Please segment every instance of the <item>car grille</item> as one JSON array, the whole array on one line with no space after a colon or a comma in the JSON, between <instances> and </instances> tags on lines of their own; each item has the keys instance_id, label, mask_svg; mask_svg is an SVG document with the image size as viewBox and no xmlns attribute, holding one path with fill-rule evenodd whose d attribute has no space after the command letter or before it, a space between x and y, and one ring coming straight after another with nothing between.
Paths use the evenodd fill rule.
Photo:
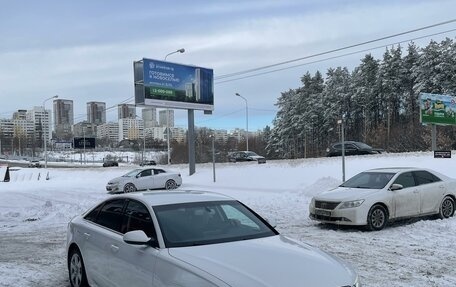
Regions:
<instances>
[{"instance_id":1,"label":"car grille","mask_svg":"<svg viewBox=\"0 0 456 287\"><path fill-rule=\"evenodd\" d=\"M318 208L324 209L331 210L335 209L340 203L341 202L334 202L324 201L320 201L316 200L315 203L315 207Z\"/></svg>"}]
</instances>

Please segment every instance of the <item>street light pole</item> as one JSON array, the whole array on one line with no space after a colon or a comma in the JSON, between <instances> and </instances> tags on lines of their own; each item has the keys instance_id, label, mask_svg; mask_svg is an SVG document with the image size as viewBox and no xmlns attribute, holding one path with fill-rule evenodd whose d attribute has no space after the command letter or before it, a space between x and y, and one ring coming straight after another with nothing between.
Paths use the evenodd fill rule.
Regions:
<instances>
[{"instance_id":1,"label":"street light pole","mask_svg":"<svg viewBox=\"0 0 456 287\"><path fill-rule=\"evenodd\" d=\"M341 120L338 120L338 124L342 125L341 126L341 139L342 155L341 153L342 161L342 182L345 182L345 148L344 131L344 115Z\"/></svg>"},{"instance_id":2,"label":"street light pole","mask_svg":"<svg viewBox=\"0 0 456 287\"><path fill-rule=\"evenodd\" d=\"M141 164L145 163L144 162L145 148L146 140L145 123L143 119L142 118L143 122L143 147L141 159ZM139 136L139 127L138 129L138 138ZM136 115L137 118L141 119L140 117Z\"/></svg>"},{"instance_id":3,"label":"street light pole","mask_svg":"<svg viewBox=\"0 0 456 287\"><path fill-rule=\"evenodd\" d=\"M248 102L246 98L242 96L238 93L235 94L235 95L240 97L245 101L246 107L246 151L249 151L249 137L248 120Z\"/></svg>"},{"instance_id":4,"label":"street light pole","mask_svg":"<svg viewBox=\"0 0 456 287\"><path fill-rule=\"evenodd\" d=\"M166 111L167 123L166 121L167 125L166 129L167 131L167 156L168 154L167 160L167 164L170 165L170 135L169 118L169 109L168 107Z\"/></svg>"},{"instance_id":5,"label":"street light pole","mask_svg":"<svg viewBox=\"0 0 456 287\"><path fill-rule=\"evenodd\" d=\"M169 166L171 161L170 158L170 136L169 117L169 108L167 108L166 111L167 120L166 122L167 140L167 163ZM178 53L184 53L186 49L182 48L175 51L169 53L165 56L164 60L166 61L167 57L173 54Z\"/></svg>"},{"instance_id":6,"label":"street light pole","mask_svg":"<svg viewBox=\"0 0 456 287\"><path fill-rule=\"evenodd\" d=\"M215 135L213 134L208 136L212 139L212 155L213 171L213 182L216 182L216 178L215 165Z\"/></svg>"},{"instance_id":7,"label":"street light pole","mask_svg":"<svg viewBox=\"0 0 456 287\"><path fill-rule=\"evenodd\" d=\"M47 168L47 137L46 133L49 133L47 132L50 128L49 126L50 120L50 116L48 120L46 132L43 133L44 152L45 158L45 168ZM55 95L55 96L48 98L43 101L43 105L44 115L46 115L46 109L45 105L48 100L54 99L58 98L58 95Z\"/></svg>"},{"instance_id":8,"label":"street light pole","mask_svg":"<svg viewBox=\"0 0 456 287\"><path fill-rule=\"evenodd\" d=\"M170 53L167 54L164 59L166 62L167 57L170 55L177 53L183 53L186 51L184 50L186 49L182 48L180 49L179 49Z\"/></svg>"}]
</instances>

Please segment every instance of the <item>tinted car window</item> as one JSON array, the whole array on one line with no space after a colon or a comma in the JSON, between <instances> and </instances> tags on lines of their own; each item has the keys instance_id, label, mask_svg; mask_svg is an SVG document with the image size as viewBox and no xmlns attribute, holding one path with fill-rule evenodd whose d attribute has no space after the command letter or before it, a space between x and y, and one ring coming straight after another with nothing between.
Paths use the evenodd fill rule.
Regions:
<instances>
[{"instance_id":1,"label":"tinted car window","mask_svg":"<svg viewBox=\"0 0 456 287\"><path fill-rule=\"evenodd\" d=\"M161 169L154 169L154 174L166 173L165 172L165 171Z\"/></svg>"},{"instance_id":2,"label":"tinted car window","mask_svg":"<svg viewBox=\"0 0 456 287\"><path fill-rule=\"evenodd\" d=\"M416 186L415 181L415 180L412 173L411 172L407 172L398 176L394 183L399 184L401 184L403 187L404 188Z\"/></svg>"},{"instance_id":3,"label":"tinted car window","mask_svg":"<svg viewBox=\"0 0 456 287\"><path fill-rule=\"evenodd\" d=\"M145 170L140 173L140 176L143 177L152 175L152 173L150 169L146 170Z\"/></svg>"},{"instance_id":4,"label":"tinted car window","mask_svg":"<svg viewBox=\"0 0 456 287\"><path fill-rule=\"evenodd\" d=\"M345 149L350 149L354 150L357 149L355 145L351 144L345 144Z\"/></svg>"},{"instance_id":5,"label":"tinted car window","mask_svg":"<svg viewBox=\"0 0 456 287\"><path fill-rule=\"evenodd\" d=\"M155 233L153 222L150 214L148 210L142 203L135 201L129 201L127 206L125 210L124 227L122 234L127 232L136 230L140 230L144 231L147 236L150 237L156 238Z\"/></svg>"},{"instance_id":6,"label":"tinted car window","mask_svg":"<svg viewBox=\"0 0 456 287\"><path fill-rule=\"evenodd\" d=\"M435 182L442 181L438 177L426 171L417 171L413 173L415 174L414 175L418 185L426 184Z\"/></svg>"},{"instance_id":7,"label":"tinted car window","mask_svg":"<svg viewBox=\"0 0 456 287\"><path fill-rule=\"evenodd\" d=\"M84 217L85 219L90 221L95 222L99 212L101 209L103 205L104 204L101 204L99 205L94 209L90 212Z\"/></svg>"},{"instance_id":8,"label":"tinted car window","mask_svg":"<svg viewBox=\"0 0 456 287\"><path fill-rule=\"evenodd\" d=\"M106 202L101 209L95 222L100 225L118 232L121 232L121 227L123 219L122 214L125 201L124 199L118 199Z\"/></svg>"},{"instance_id":9,"label":"tinted car window","mask_svg":"<svg viewBox=\"0 0 456 287\"><path fill-rule=\"evenodd\" d=\"M341 144L337 144L332 147L335 149L341 149L342 147L342 145Z\"/></svg>"}]
</instances>

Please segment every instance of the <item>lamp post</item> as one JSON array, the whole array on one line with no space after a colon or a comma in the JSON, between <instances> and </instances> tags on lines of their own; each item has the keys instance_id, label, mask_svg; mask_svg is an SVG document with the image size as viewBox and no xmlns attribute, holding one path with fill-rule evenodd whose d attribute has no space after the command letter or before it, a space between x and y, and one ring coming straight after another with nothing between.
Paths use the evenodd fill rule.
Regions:
<instances>
[{"instance_id":1,"label":"lamp post","mask_svg":"<svg viewBox=\"0 0 456 287\"><path fill-rule=\"evenodd\" d=\"M167 108L166 111L167 111L166 114L167 119L166 123L167 139L167 164L170 165L170 136L169 117L169 108ZM166 61L167 57L173 54L178 53L182 53L186 52L184 48L181 48L177 50L169 53L165 56L164 60Z\"/></svg>"},{"instance_id":2,"label":"lamp post","mask_svg":"<svg viewBox=\"0 0 456 287\"><path fill-rule=\"evenodd\" d=\"M248 121L248 102L246 98L242 96L238 93L235 94L235 95L240 97L245 101L246 107L246 151L249 151L249 138Z\"/></svg>"},{"instance_id":3,"label":"lamp post","mask_svg":"<svg viewBox=\"0 0 456 287\"><path fill-rule=\"evenodd\" d=\"M175 51L169 53L165 56L164 60L166 61L167 57L170 55L177 53L183 53L186 51L184 50L186 49L183 48L179 49Z\"/></svg>"},{"instance_id":4,"label":"lamp post","mask_svg":"<svg viewBox=\"0 0 456 287\"><path fill-rule=\"evenodd\" d=\"M50 127L49 122L50 124L50 118L49 118L46 131L47 132L43 133L44 152L45 158L45 168L47 168L47 136L46 134ZM58 98L58 95L55 95L55 96L48 98L43 101L43 105L44 115L46 115L46 109L45 105L48 100L54 99Z\"/></svg>"},{"instance_id":5,"label":"lamp post","mask_svg":"<svg viewBox=\"0 0 456 287\"><path fill-rule=\"evenodd\" d=\"M145 125L143 122L143 147L141 159L141 164L145 163L144 162L145 149L146 139ZM140 117L136 115L137 118L141 119ZM139 128L138 130L138 137L139 135Z\"/></svg>"},{"instance_id":6,"label":"lamp post","mask_svg":"<svg viewBox=\"0 0 456 287\"><path fill-rule=\"evenodd\" d=\"M213 182L216 182L216 178L215 165L215 136L216 135L212 134L208 136L212 139L212 155L213 171Z\"/></svg>"},{"instance_id":7,"label":"lamp post","mask_svg":"<svg viewBox=\"0 0 456 287\"><path fill-rule=\"evenodd\" d=\"M336 122L341 125L341 138L342 156L342 182L345 182L345 150L344 133L344 115L341 119Z\"/></svg>"}]
</instances>

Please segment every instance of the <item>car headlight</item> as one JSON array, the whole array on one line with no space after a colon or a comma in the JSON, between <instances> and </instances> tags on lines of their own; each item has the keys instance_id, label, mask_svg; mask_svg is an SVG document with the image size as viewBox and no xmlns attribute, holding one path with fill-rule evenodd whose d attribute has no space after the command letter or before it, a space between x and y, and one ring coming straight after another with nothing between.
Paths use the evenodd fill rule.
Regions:
<instances>
[{"instance_id":1,"label":"car headlight","mask_svg":"<svg viewBox=\"0 0 456 287\"><path fill-rule=\"evenodd\" d=\"M109 185L115 185L119 184L119 182L108 182Z\"/></svg>"},{"instance_id":2,"label":"car headlight","mask_svg":"<svg viewBox=\"0 0 456 287\"><path fill-rule=\"evenodd\" d=\"M313 196L310 203L311 208L312 207L316 206L315 205L315 199Z\"/></svg>"},{"instance_id":3,"label":"car headlight","mask_svg":"<svg viewBox=\"0 0 456 287\"><path fill-rule=\"evenodd\" d=\"M364 201L364 199L362 199L360 200L348 201L344 202L340 205L339 209L352 208L359 207Z\"/></svg>"}]
</instances>

